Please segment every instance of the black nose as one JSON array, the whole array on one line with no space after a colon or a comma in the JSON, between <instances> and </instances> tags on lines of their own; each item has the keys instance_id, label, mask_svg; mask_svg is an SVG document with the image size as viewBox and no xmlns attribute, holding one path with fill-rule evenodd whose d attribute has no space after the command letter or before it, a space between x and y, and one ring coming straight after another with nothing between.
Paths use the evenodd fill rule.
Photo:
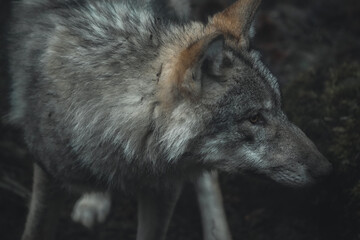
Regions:
<instances>
[{"instance_id":1,"label":"black nose","mask_svg":"<svg viewBox=\"0 0 360 240\"><path fill-rule=\"evenodd\" d=\"M313 177L316 179L322 179L328 176L332 171L333 167L332 165L325 157L321 156L321 158L316 161L314 165L311 169L309 169L312 176Z\"/></svg>"},{"instance_id":2,"label":"black nose","mask_svg":"<svg viewBox=\"0 0 360 240\"><path fill-rule=\"evenodd\" d=\"M332 163L331 163L326 159L325 158L326 163L325 161L323 168L323 174L321 175L325 176L329 175L332 171L333 169Z\"/></svg>"}]
</instances>

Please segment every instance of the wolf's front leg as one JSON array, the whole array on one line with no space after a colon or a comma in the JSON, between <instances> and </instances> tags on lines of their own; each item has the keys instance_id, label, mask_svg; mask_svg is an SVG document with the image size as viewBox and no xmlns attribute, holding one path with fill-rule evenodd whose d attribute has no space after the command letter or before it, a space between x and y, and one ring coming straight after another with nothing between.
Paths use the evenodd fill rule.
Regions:
<instances>
[{"instance_id":1,"label":"wolf's front leg","mask_svg":"<svg viewBox=\"0 0 360 240\"><path fill-rule=\"evenodd\" d=\"M204 172L197 180L195 183L194 182L198 200L201 214L203 229L204 240L231 240L231 236L227 222L225 212L223 206L222 197L220 187L218 181L218 176L217 172Z\"/></svg>"},{"instance_id":2,"label":"wolf's front leg","mask_svg":"<svg viewBox=\"0 0 360 240\"><path fill-rule=\"evenodd\" d=\"M56 228L60 212L62 208L64 201L64 193L60 189L46 173L36 164L34 164L34 169L33 186L31 199L30 208L27 218L24 232L22 236L22 240L51 240L55 238Z\"/></svg>"},{"instance_id":3,"label":"wolf's front leg","mask_svg":"<svg viewBox=\"0 0 360 240\"><path fill-rule=\"evenodd\" d=\"M167 232L168 225L178 198L181 191L181 185L176 185L172 190L172 192L157 190L149 190L151 189L142 190L138 197L138 217L137 240L164 240Z\"/></svg>"}]
</instances>

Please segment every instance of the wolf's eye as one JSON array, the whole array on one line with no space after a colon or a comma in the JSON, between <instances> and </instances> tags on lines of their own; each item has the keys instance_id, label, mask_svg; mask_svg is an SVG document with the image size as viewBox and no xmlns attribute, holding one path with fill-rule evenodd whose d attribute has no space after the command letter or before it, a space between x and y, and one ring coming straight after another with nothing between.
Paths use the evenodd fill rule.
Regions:
<instances>
[{"instance_id":1,"label":"wolf's eye","mask_svg":"<svg viewBox=\"0 0 360 240\"><path fill-rule=\"evenodd\" d=\"M260 115L258 114L254 115L249 118L249 121L253 124L254 124L258 123L260 119Z\"/></svg>"}]
</instances>

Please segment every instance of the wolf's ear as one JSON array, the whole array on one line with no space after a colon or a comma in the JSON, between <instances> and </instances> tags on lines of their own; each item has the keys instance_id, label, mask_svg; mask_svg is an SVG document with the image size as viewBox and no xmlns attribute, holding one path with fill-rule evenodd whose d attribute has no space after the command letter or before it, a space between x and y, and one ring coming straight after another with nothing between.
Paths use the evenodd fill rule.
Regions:
<instances>
[{"instance_id":1,"label":"wolf's ear","mask_svg":"<svg viewBox=\"0 0 360 240\"><path fill-rule=\"evenodd\" d=\"M195 57L192 64L185 70L183 77L180 81L179 87L181 92L189 96L195 97L200 95L205 77L206 76L211 76L215 78L221 76L221 68L223 61L224 55L223 51L225 42L224 36L222 35L212 36L205 40L201 40L194 44L200 44L200 48L196 49L191 49L195 46L191 46L186 50L190 51L194 51Z\"/></svg>"},{"instance_id":2,"label":"wolf's ear","mask_svg":"<svg viewBox=\"0 0 360 240\"><path fill-rule=\"evenodd\" d=\"M255 14L262 0L238 0L227 8L221 12L216 14L210 19L209 24L210 27L214 27L216 31L220 31L227 37L229 37L236 41L237 47L243 47L247 48L249 44L249 35L251 26L255 16Z\"/></svg>"},{"instance_id":3,"label":"wolf's ear","mask_svg":"<svg viewBox=\"0 0 360 240\"><path fill-rule=\"evenodd\" d=\"M167 107L173 106L176 101L180 99L190 99L195 100L200 97L204 86L204 82L207 76L214 78L221 76L221 70L224 57L224 45L225 39L223 35L216 32L205 36L202 38L194 42L180 52L178 56L174 56L173 61L166 62L162 67L159 79L159 87L158 96L162 104Z\"/></svg>"}]
</instances>

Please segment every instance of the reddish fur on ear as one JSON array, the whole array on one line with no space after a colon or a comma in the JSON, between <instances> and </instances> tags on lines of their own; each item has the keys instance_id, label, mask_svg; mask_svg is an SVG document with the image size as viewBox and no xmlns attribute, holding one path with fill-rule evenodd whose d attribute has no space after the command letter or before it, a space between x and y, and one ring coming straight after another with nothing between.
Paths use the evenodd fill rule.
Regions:
<instances>
[{"instance_id":1,"label":"reddish fur on ear","mask_svg":"<svg viewBox=\"0 0 360 240\"><path fill-rule=\"evenodd\" d=\"M261 0L238 0L220 13L215 14L209 23L209 27L213 28L217 31L221 32L226 36L230 36L238 41L238 43L242 46L247 44L247 36L251 24L257 9L261 2Z\"/></svg>"},{"instance_id":2,"label":"reddish fur on ear","mask_svg":"<svg viewBox=\"0 0 360 240\"><path fill-rule=\"evenodd\" d=\"M192 69L198 64L209 44L218 34L211 34L197 41L181 52L178 59L177 68L178 77L177 80L177 84L179 89L184 96L195 98L198 93L199 83L195 82L191 75L192 74Z\"/></svg>"},{"instance_id":3,"label":"reddish fur on ear","mask_svg":"<svg viewBox=\"0 0 360 240\"><path fill-rule=\"evenodd\" d=\"M194 100L198 97L201 90L201 83L194 81L192 74L193 74L193 69L199 64L202 57L210 42L220 34L216 33L211 33L193 43L185 49L180 52L178 56L175 56L171 62L165 64L163 71L159 95L163 104L168 106L172 104L174 100L180 97L184 97L189 98Z\"/></svg>"},{"instance_id":4,"label":"reddish fur on ear","mask_svg":"<svg viewBox=\"0 0 360 240\"><path fill-rule=\"evenodd\" d=\"M178 76L177 77L176 81L179 87L184 81L184 77L185 73L189 68L193 67L201 56L203 52L204 47L206 44L206 40L207 39L203 38L192 44L187 48L180 53L178 58L177 60L176 69L173 71L176 71Z\"/></svg>"}]
</instances>

